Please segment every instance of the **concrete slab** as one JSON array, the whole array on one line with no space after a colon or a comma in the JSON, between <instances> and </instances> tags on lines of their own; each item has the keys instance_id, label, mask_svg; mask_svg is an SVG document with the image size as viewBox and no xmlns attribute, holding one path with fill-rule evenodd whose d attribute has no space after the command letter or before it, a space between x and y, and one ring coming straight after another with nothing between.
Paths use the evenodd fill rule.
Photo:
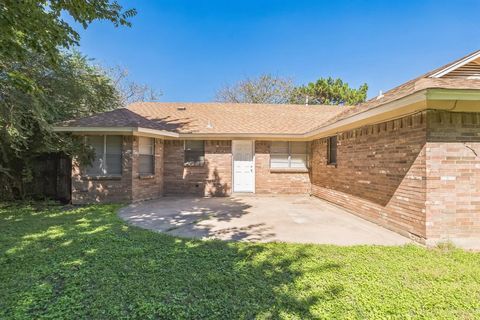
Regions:
<instances>
[{"instance_id":1,"label":"concrete slab","mask_svg":"<svg viewBox=\"0 0 480 320\"><path fill-rule=\"evenodd\" d=\"M411 240L391 231L360 218L340 208L318 198L306 196L265 196L235 195L230 197L220 198L201 198L167 197L155 200L132 204L121 209L119 213L120 217L129 223L141 227L177 236L204 239L216 239L240 241L256 241L260 242L279 241L285 242L348 245L370 244L383 245L401 245L413 242Z\"/></svg>"}]
</instances>

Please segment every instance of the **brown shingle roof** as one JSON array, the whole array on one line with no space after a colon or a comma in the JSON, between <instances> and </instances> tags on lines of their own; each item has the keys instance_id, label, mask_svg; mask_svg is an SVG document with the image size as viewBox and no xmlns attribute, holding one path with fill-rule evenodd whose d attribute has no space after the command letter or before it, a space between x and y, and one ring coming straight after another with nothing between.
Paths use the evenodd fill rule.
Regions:
<instances>
[{"instance_id":1,"label":"brown shingle roof","mask_svg":"<svg viewBox=\"0 0 480 320\"><path fill-rule=\"evenodd\" d=\"M307 106L303 105L242 104L202 103L184 103L143 102L131 104L127 107L81 119L65 122L62 126L77 127L139 127L181 133L214 134L302 134L319 126L346 110L353 107L314 105Z\"/></svg>"}]
</instances>

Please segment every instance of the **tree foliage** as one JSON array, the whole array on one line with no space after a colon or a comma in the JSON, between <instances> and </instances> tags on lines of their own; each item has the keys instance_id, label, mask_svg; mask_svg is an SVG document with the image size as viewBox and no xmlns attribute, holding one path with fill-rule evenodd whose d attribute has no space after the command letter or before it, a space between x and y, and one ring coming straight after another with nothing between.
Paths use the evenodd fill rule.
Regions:
<instances>
[{"instance_id":1,"label":"tree foliage","mask_svg":"<svg viewBox=\"0 0 480 320\"><path fill-rule=\"evenodd\" d=\"M216 100L220 102L239 103L260 103L283 104L289 103L296 104L317 104L340 105L354 105L365 101L368 89L367 84L363 84L357 89L351 87L340 79L326 78L321 78L314 82L295 87L290 79L272 76L267 74L254 78L248 78L239 82L232 86L226 86L220 89L216 95Z\"/></svg>"},{"instance_id":2,"label":"tree foliage","mask_svg":"<svg viewBox=\"0 0 480 320\"><path fill-rule=\"evenodd\" d=\"M59 57L59 48L71 48L79 43L80 37L73 27L62 18L67 14L83 27L87 28L89 24L95 20L109 20L116 26L124 25L130 26L129 18L133 17L136 13L135 9L124 10L116 1L104 0L87 1L83 0L26 0L22 1L14 0L5 0L0 3L0 57L2 61L25 61L32 52L48 57L55 62Z\"/></svg>"},{"instance_id":3,"label":"tree foliage","mask_svg":"<svg viewBox=\"0 0 480 320\"><path fill-rule=\"evenodd\" d=\"M265 74L255 78L248 78L232 86L228 85L219 90L216 95L216 101L220 102L239 103L254 103L279 104L288 103L291 93L293 89L293 85L291 80L275 76L269 74Z\"/></svg>"},{"instance_id":4,"label":"tree foliage","mask_svg":"<svg viewBox=\"0 0 480 320\"><path fill-rule=\"evenodd\" d=\"M304 104L302 103L315 104L338 105L355 105L365 101L367 96L368 86L366 83L360 86L358 89L352 88L349 85L338 78L336 79L330 77L328 78L321 78L316 81L295 88L292 92L290 102L293 103Z\"/></svg>"},{"instance_id":5,"label":"tree foliage","mask_svg":"<svg viewBox=\"0 0 480 320\"><path fill-rule=\"evenodd\" d=\"M102 69L91 65L87 58L75 52L62 54L57 61L55 68L49 68L40 55L34 55L25 63L16 65L14 70L28 76L34 83L41 83L41 88L34 88L27 90L0 78L1 91L0 116L0 183L3 187L1 191L6 195L22 196L25 184L29 182L31 177L31 165L37 155L47 152L62 152L73 155L78 154L88 155L83 148L71 135L59 135L52 131L52 124L65 120L91 115L95 113L114 109L121 105L120 96L111 80Z\"/></svg>"},{"instance_id":6,"label":"tree foliage","mask_svg":"<svg viewBox=\"0 0 480 320\"><path fill-rule=\"evenodd\" d=\"M63 18L68 15L85 29L93 20L109 20L116 26L131 24L128 19L136 14L135 9L125 10L115 1L105 0L88 1L84 0L17 1L8 0L0 2L0 196L20 196L31 175L31 162L38 153L57 151L82 154L80 147L71 137L56 135L52 130L52 124L65 119L90 115L94 113L112 109L120 105L120 97L111 80L102 70L91 65L85 57L69 50L78 44L80 36Z\"/></svg>"},{"instance_id":7,"label":"tree foliage","mask_svg":"<svg viewBox=\"0 0 480 320\"><path fill-rule=\"evenodd\" d=\"M122 105L126 106L127 105L134 102L154 101L158 100L162 93L154 89L150 85L138 83L133 81L128 78L128 70L119 66L108 69L108 75L112 80L116 89L119 92Z\"/></svg>"}]
</instances>

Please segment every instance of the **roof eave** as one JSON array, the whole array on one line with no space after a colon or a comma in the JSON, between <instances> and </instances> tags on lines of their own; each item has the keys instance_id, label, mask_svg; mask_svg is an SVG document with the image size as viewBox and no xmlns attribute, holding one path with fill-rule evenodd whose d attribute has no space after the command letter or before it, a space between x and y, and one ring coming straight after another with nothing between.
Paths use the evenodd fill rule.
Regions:
<instances>
[{"instance_id":1,"label":"roof eave","mask_svg":"<svg viewBox=\"0 0 480 320\"><path fill-rule=\"evenodd\" d=\"M380 106L357 113L333 123L306 133L306 136L312 138L319 138L342 132L363 126L388 121L402 117L428 109L446 110L460 112L480 112L480 89L456 89L434 88L426 88Z\"/></svg>"},{"instance_id":2,"label":"roof eave","mask_svg":"<svg viewBox=\"0 0 480 320\"><path fill-rule=\"evenodd\" d=\"M74 126L70 127L64 126L57 126L52 129L56 132L69 132L75 134L98 134L100 133L119 134L142 135L156 137L177 137L180 135L177 133L163 130L159 130L139 127L88 127Z\"/></svg>"}]
</instances>

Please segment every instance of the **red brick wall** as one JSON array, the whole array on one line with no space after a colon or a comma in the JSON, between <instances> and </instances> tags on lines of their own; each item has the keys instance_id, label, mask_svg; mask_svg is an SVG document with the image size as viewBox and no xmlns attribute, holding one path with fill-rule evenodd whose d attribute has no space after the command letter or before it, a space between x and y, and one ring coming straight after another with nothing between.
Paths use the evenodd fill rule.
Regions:
<instances>
[{"instance_id":1,"label":"red brick wall","mask_svg":"<svg viewBox=\"0 0 480 320\"><path fill-rule=\"evenodd\" d=\"M138 165L139 151L139 137L134 137L133 141L133 145L132 190L132 200L135 201L160 198L163 194L163 166L164 144L163 140L159 139L155 139L155 146L154 148L155 152L154 175L150 176L140 176L138 172L139 164Z\"/></svg>"},{"instance_id":2,"label":"red brick wall","mask_svg":"<svg viewBox=\"0 0 480 320\"><path fill-rule=\"evenodd\" d=\"M90 178L85 176L83 170L74 159L72 166L72 204L80 204L98 202L132 202L132 136L123 136L122 164L122 176L113 178L102 177L96 178Z\"/></svg>"},{"instance_id":3,"label":"red brick wall","mask_svg":"<svg viewBox=\"0 0 480 320\"><path fill-rule=\"evenodd\" d=\"M188 194L206 196L220 196L229 195L231 191L232 172L231 141L222 140L218 141L205 141L205 165L200 167L184 167L184 142L181 140L166 140L164 152L164 190L166 194Z\"/></svg>"},{"instance_id":4,"label":"red brick wall","mask_svg":"<svg viewBox=\"0 0 480 320\"><path fill-rule=\"evenodd\" d=\"M426 153L427 173L427 242L432 244L438 241L449 240L461 245L475 242L480 245L480 113L459 113L440 111L429 111L428 120L428 132Z\"/></svg>"},{"instance_id":5,"label":"red brick wall","mask_svg":"<svg viewBox=\"0 0 480 320\"><path fill-rule=\"evenodd\" d=\"M308 194L310 191L310 180L308 171L306 172L274 172L270 170L270 141L255 141L255 192L259 194Z\"/></svg>"},{"instance_id":6,"label":"red brick wall","mask_svg":"<svg viewBox=\"0 0 480 320\"><path fill-rule=\"evenodd\" d=\"M327 165L327 144L326 139L315 140L312 144L311 177L312 185L312 194L342 206L348 209L362 217L400 233L411 236L422 242L425 237L425 216L426 186L425 157L426 131L426 112L379 124L372 125L339 134L338 139L337 166Z\"/></svg>"}]
</instances>

